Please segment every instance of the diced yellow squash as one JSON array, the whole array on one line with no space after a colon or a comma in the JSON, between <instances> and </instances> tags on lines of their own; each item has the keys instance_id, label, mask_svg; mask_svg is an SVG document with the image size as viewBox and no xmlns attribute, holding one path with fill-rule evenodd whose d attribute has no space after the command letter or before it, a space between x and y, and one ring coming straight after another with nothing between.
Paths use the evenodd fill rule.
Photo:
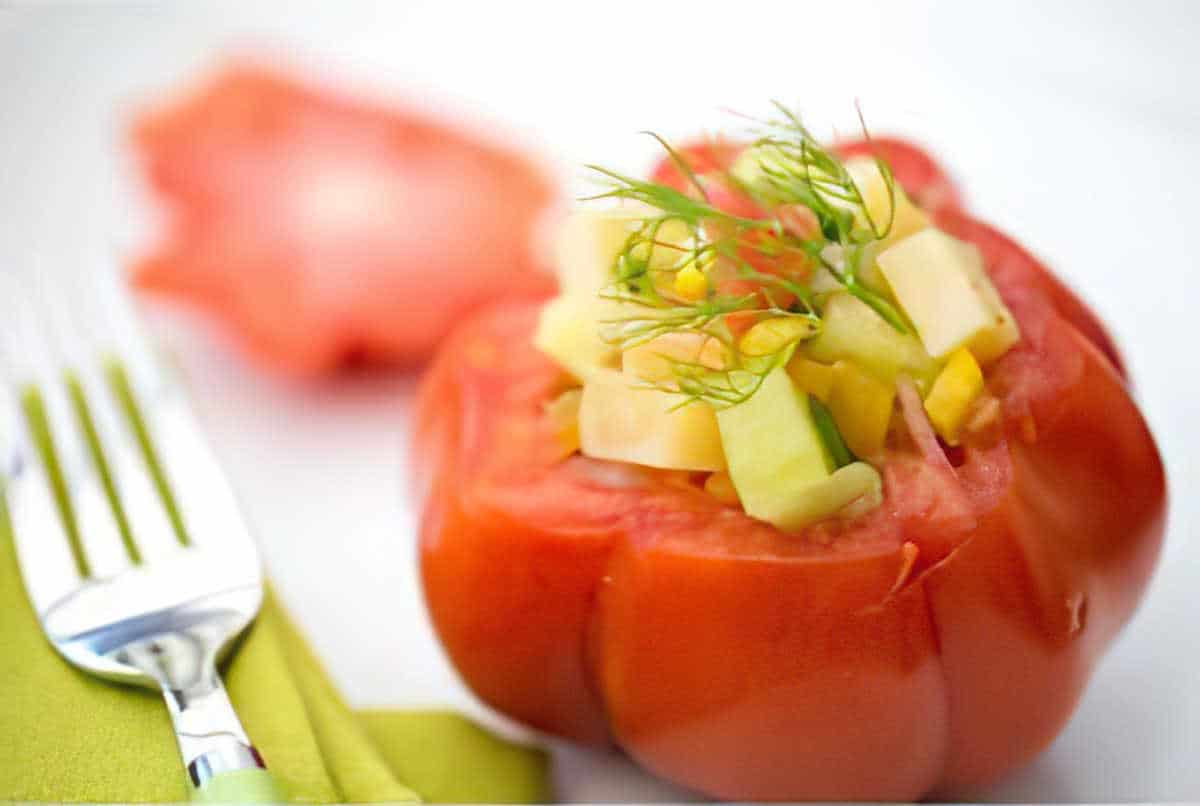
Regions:
<instances>
[{"instance_id":1,"label":"diced yellow squash","mask_svg":"<svg viewBox=\"0 0 1200 806\"><path fill-rule=\"evenodd\" d=\"M845 161L845 167L863 198L865 208L870 215L876 231L884 230L891 218L891 226L884 243L894 243L929 226L929 219L926 213L910 201L898 182L894 184L894 200L889 194L887 184L874 159L867 157L857 157ZM856 223L858 227L871 228L861 211L856 211Z\"/></svg>"},{"instance_id":2,"label":"diced yellow squash","mask_svg":"<svg viewBox=\"0 0 1200 806\"><path fill-rule=\"evenodd\" d=\"M802 356L795 356L787 366L788 373L798 388L805 392L811 394L823 403L828 404L834 380L834 372L832 366L807 359Z\"/></svg>"},{"instance_id":3,"label":"diced yellow squash","mask_svg":"<svg viewBox=\"0 0 1200 806\"><path fill-rule=\"evenodd\" d=\"M786 503L786 508L779 516L775 524L785 531L795 531L839 513L849 516L861 515L879 505L882 500L882 480L877 470L867 462L854 462L837 470L828 477L812 483L796 491Z\"/></svg>"},{"instance_id":4,"label":"diced yellow squash","mask_svg":"<svg viewBox=\"0 0 1200 806\"><path fill-rule=\"evenodd\" d=\"M910 375L922 386L927 385L937 373L938 365L912 333L902 334L889 324L865 303L845 292L839 292L830 296L823 309L823 326L820 335L805 343L804 351L807 356L823 363L831 364L842 359L851 360L890 384L900 372Z\"/></svg>"},{"instance_id":5,"label":"diced yellow squash","mask_svg":"<svg viewBox=\"0 0 1200 806\"><path fill-rule=\"evenodd\" d=\"M767 375L757 391L747 400L718 412L717 418L732 481L747 513L753 517L781 526L792 521L789 516L797 505L795 500L804 488L829 476L832 462L814 423L806 395L796 388L783 368L777 368Z\"/></svg>"},{"instance_id":6,"label":"diced yellow squash","mask_svg":"<svg viewBox=\"0 0 1200 806\"><path fill-rule=\"evenodd\" d=\"M740 504L740 499L730 477L727 472L717 472L710 475L705 481L704 490L722 503L731 506Z\"/></svg>"},{"instance_id":7,"label":"diced yellow squash","mask_svg":"<svg viewBox=\"0 0 1200 806\"><path fill-rule=\"evenodd\" d=\"M563 294L593 294L613 281L612 272L616 258L643 218L656 212L647 206L631 204L617 208L599 209L584 209L572 212L560 226L555 253L556 271ZM680 221L670 221L663 224L658 233L657 240L663 243L683 243L688 237L687 227ZM660 246L653 250L652 267L665 268L674 264L681 254L678 250Z\"/></svg>"},{"instance_id":8,"label":"diced yellow squash","mask_svg":"<svg viewBox=\"0 0 1200 806\"><path fill-rule=\"evenodd\" d=\"M727 348L717 339L693 332L671 332L626 350L622 354L622 371L634 378L653 383L673 380L672 362L686 362L695 363L718 371L725 367Z\"/></svg>"},{"instance_id":9,"label":"diced yellow squash","mask_svg":"<svg viewBox=\"0 0 1200 806\"><path fill-rule=\"evenodd\" d=\"M579 432L582 453L590 457L633 463L657 468L696 471L717 471L725 469L726 463L716 416L707 402L695 401L672 411L678 398L658 391L634 388L637 382L619 370L597 369L589 377L583 387L579 413Z\"/></svg>"},{"instance_id":10,"label":"diced yellow squash","mask_svg":"<svg viewBox=\"0 0 1200 806\"><path fill-rule=\"evenodd\" d=\"M924 402L924 407L934 428L949 445L958 445L959 432L971 404L984 388L984 380L982 371L970 351L960 347L950 357L945 367L934 382L930 391Z\"/></svg>"},{"instance_id":11,"label":"diced yellow squash","mask_svg":"<svg viewBox=\"0 0 1200 806\"><path fill-rule=\"evenodd\" d=\"M597 369L618 367L620 356L619 350L602 339L600 333L603 321L620 315L620 304L598 298L593 294L564 294L548 302L542 309L533 345L553 359L568 372L581 382L586 381Z\"/></svg>"},{"instance_id":12,"label":"diced yellow squash","mask_svg":"<svg viewBox=\"0 0 1200 806\"><path fill-rule=\"evenodd\" d=\"M904 239L880 253L877 262L898 302L914 325L927 351L936 358L945 357L959 347L966 346L981 364L985 364L1006 352L1020 338L1017 324L987 276L978 250L936 229L929 228Z\"/></svg>"},{"instance_id":13,"label":"diced yellow squash","mask_svg":"<svg viewBox=\"0 0 1200 806\"><path fill-rule=\"evenodd\" d=\"M739 350L747 356L765 356L777 352L789 344L806 339L815 331L817 326L812 319L795 316L779 316L763 320L752 326L739 340Z\"/></svg>"},{"instance_id":14,"label":"diced yellow squash","mask_svg":"<svg viewBox=\"0 0 1200 806\"><path fill-rule=\"evenodd\" d=\"M579 428L579 412L582 396L582 389L574 388L565 391L545 406L545 412L550 421L554 439L564 458L578 451L580 447Z\"/></svg>"},{"instance_id":15,"label":"diced yellow squash","mask_svg":"<svg viewBox=\"0 0 1200 806\"><path fill-rule=\"evenodd\" d=\"M833 365L833 383L828 405L835 422L846 444L855 455L867 458L877 455L883 449L892 414L895 395L894 385L884 383L851 362L842 360Z\"/></svg>"}]
</instances>

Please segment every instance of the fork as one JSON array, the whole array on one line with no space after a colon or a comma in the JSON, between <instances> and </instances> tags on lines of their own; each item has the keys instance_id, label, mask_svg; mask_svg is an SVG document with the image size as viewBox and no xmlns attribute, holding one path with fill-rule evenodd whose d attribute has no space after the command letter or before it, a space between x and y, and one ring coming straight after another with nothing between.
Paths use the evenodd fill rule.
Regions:
<instances>
[{"instance_id":1,"label":"fork","mask_svg":"<svg viewBox=\"0 0 1200 806\"><path fill-rule=\"evenodd\" d=\"M261 564L231 489L201 435L177 380L157 361L116 276L84 295L67 293L64 283L26 270L0 290L4 387L0 392L0 481L12 521L23 582L48 641L71 664L105 680L162 690L195 801L279 802L284 798L238 720L216 668L258 613L263 596Z\"/></svg>"}]
</instances>

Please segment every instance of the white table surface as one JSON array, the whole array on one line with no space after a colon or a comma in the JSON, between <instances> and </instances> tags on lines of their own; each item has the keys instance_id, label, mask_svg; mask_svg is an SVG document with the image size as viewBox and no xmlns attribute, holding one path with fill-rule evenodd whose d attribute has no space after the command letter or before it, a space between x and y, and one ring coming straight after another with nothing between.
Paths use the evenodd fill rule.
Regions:
<instances>
[{"instance_id":1,"label":"white table surface","mask_svg":"<svg viewBox=\"0 0 1200 806\"><path fill-rule=\"evenodd\" d=\"M1074 719L1053 746L1031 766L977 797L990 800L1073 801L1200 800L1200 604L1200 498L1192 494L1200 480L1200 366L1192 332L1200 306L1200 266L1194 255L1200 201L1200 3L877 3L669 5L606 2L558 4L218 5L0 7L0 268L37 257L50 265L81 271L143 242L148 220L118 142L129 106L192 74L231 49L262 49L389 94L497 124L553 157L566 177L587 160L638 171L655 151L636 131L650 127L674 137L730 123L721 107L760 112L768 98L799 101L817 131L851 127L856 97L875 130L907 133L931 145L963 181L974 209L1021 238L1081 291L1112 326L1126 351L1143 404L1166 458L1174 496L1165 553L1144 606L1100 667ZM446 662L424 617L414 562L414 513L404 494L405 439L414 376L369 374L311 388L270 379L230 359L226 344L205 326L175 318L159 326L190 372L200 412L249 510L279 588L352 703L363 705L450 704L484 716ZM572 800L685 799L688 795L640 774L618 755L556 747L560 795Z\"/></svg>"}]
</instances>

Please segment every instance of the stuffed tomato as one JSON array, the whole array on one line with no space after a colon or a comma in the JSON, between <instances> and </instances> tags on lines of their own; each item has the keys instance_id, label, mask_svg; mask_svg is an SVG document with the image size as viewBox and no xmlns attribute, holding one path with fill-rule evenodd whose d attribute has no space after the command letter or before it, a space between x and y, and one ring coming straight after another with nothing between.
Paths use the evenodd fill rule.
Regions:
<instances>
[{"instance_id":1,"label":"stuffed tomato","mask_svg":"<svg viewBox=\"0 0 1200 806\"><path fill-rule=\"evenodd\" d=\"M851 143L826 150L791 118L759 141L703 143L673 151L648 182L608 173L617 207L580 214L564 228L559 296L545 305L503 304L459 327L424 380L415 421L415 450L426 492L419 550L426 600L438 633L462 677L486 703L538 729L589 743L615 742L646 769L721 799L903 800L969 791L1032 758L1068 720L1100 655L1133 613L1156 561L1164 524L1165 482L1161 461L1105 329L1078 298L1018 244L963 211L953 185L930 158L901 141Z\"/></svg>"}]
</instances>

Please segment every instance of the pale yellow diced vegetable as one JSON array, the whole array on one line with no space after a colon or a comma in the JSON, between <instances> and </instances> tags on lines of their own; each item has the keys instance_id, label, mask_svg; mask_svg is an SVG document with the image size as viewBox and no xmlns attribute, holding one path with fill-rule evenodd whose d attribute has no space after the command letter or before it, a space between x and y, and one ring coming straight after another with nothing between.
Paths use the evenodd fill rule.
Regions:
<instances>
[{"instance_id":1,"label":"pale yellow diced vegetable","mask_svg":"<svg viewBox=\"0 0 1200 806\"><path fill-rule=\"evenodd\" d=\"M672 362L694 363L715 370L725 368L727 348L717 339L695 332L674 332L665 334L642 344L629 348L622 353L622 370L634 378L653 383L671 381L674 377L672 370Z\"/></svg>"},{"instance_id":2,"label":"pale yellow diced vegetable","mask_svg":"<svg viewBox=\"0 0 1200 806\"><path fill-rule=\"evenodd\" d=\"M593 295L577 295L560 295L549 302L542 309L533 345L553 359L568 372L581 382L586 381L597 369L617 367L620 359L619 349L601 339L602 321L619 316L622 306L614 302L603 300Z\"/></svg>"},{"instance_id":3,"label":"pale yellow diced vegetable","mask_svg":"<svg viewBox=\"0 0 1200 806\"><path fill-rule=\"evenodd\" d=\"M591 457L633 463L657 468L702 471L725 470L726 463L716 416L708 404L697 401L672 410L679 398L657 391L634 388L636 381L622 372L609 369L596 369L584 384L579 414L579 430L582 453Z\"/></svg>"},{"instance_id":4,"label":"pale yellow diced vegetable","mask_svg":"<svg viewBox=\"0 0 1200 806\"><path fill-rule=\"evenodd\" d=\"M1019 332L1015 321L987 276L978 250L938 230L930 228L902 240L878 255L877 262L898 302L914 325L927 351L936 358L944 357L964 345L984 364L1000 356L1019 339Z\"/></svg>"},{"instance_id":5,"label":"pale yellow diced vegetable","mask_svg":"<svg viewBox=\"0 0 1200 806\"><path fill-rule=\"evenodd\" d=\"M630 204L618 208L577 210L564 220L559 231L555 253L556 271L563 294L593 294L613 281L612 272L616 258L645 217L655 212L645 205ZM656 239L664 244L683 243L689 235L686 225L679 221L667 221L659 229ZM659 245L652 252L651 267L664 269L674 264L681 254L679 250Z\"/></svg>"},{"instance_id":6,"label":"pale yellow diced vegetable","mask_svg":"<svg viewBox=\"0 0 1200 806\"><path fill-rule=\"evenodd\" d=\"M822 312L822 329L819 335L804 345L804 354L818 361L830 364L843 359L850 360L865 368L886 382L891 383L899 373L909 374L921 385L927 385L937 373L938 366L916 336L899 332L862 301L845 292L838 292L829 297Z\"/></svg>"},{"instance_id":7,"label":"pale yellow diced vegetable","mask_svg":"<svg viewBox=\"0 0 1200 806\"><path fill-rule=\"evenodd\" d=\"M553 436L556 444L561 450L561 454L564 458L578 451L580 447L579 426L579 413L582 397L582 389L574 388L565 391L545 406L545 412L551 423Z\"/></svg>"},{"instance_id":8,"label":"pale yellow diced vegetable","mask_svg":"<svg viewBox=\"0 0 1200 806\"><path fill-rule=\"evenodd\" d=\"M972 403L984 388L984 380L981 369L969 350L961 347L952 354L946 366L936 379L923 404L933 427L949 445L958 445L959 431Z\"/></svg>"},{"instance_id":9,"label":"pale yellow diced vegetable","mask_svg":"<svg viewBox=\"0 0 1200 806\"><path fill-rule=\"evenodd\" d=\"M718 412L717 417L732 480L747 513L753 517L781 526L794 508L797 495L810 484L828 477L832 468L832 462L814 423L806 395L796 388L783 368L777 368L767 375L756 392L747 400Z\"/></svg>"},{"instance_id":10,"label":"pale yellow diced vegetable","mask_svg":"<svg viewBox=\"0 0 1200 806\"><path fill-rule=\"evenodd\" d=\"M817 328L813 320L803 317L782 316L766 319L755 324L739 340L739 348L742 353L749 356L764 356L777 352L789 344L809 338Z\"/></svg>"},{"instance_id":11,"label":"pale yellow diced vegetable","mask_svg":"<svg viewBox=\"0 0 1200 806\"><path fill-rule=\"evenodd\" d=\"M877 455L883 448L892 414L895 395L895 386L884 383L851 362L839 361L833 367L834 378L828 406L844 442L855 455L866 458Z\"/></svg>"},{"instance_id":12,"label":"pale yellow diced vegetable","mask_svg":"<svg viewBox=\"0 0 1200 806\"><path fill-rule=\"evenodd\" d=\"M814 396L823 403L828 404L834 380L834 372L832 366L807 359L801 356L795 356L787 367L788 373L798 388Z\"/></svg>"},{"instance_id":13,"label":"pale yellow diced vegetable","mask_svg":"<svg viewBox=\"0 0 1200 806\"><path fill-rule=\"evenodd\" d=\"M889 218L892 224L883 242L894 243L929 226L929 219L926 213L912 203L898 183L893 183L894 198L889 195L888 186L874 159L867 157L856 157L846 161L845 167L863 198L864 205L877 233L888 227ZM856 211L856 225L867 229L870 225L860 211Z\"/></svg>"},{"instance_id":14,"label":"pale yellow diced vegetable","mask_svg":"<svg viewBox=\"0 0 1200 806\"><path fill-rule=\"evenodd\" d=\"M740 499L730 477L727 472L717 472L712 474L706 479L704 487L705 491L722 503L731 506L740 504Z\"/></svg>"}]
</instances>

